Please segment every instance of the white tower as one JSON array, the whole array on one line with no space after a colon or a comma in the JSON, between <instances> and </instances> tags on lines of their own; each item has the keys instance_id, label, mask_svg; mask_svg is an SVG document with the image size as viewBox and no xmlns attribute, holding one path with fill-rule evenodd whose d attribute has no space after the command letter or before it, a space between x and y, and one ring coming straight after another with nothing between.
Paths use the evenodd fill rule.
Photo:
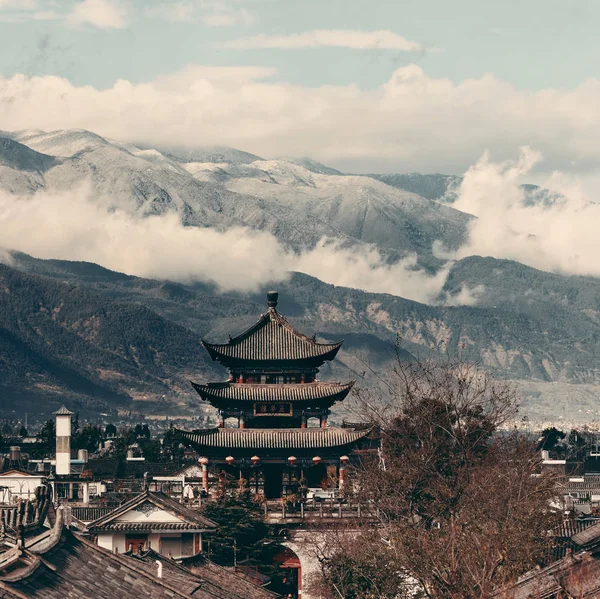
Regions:
<instances>
[{"instance_id":1,"label":"white tower","mask_svg":"<svg viewBox=\"0 0 600 599\"><path fill-rule=\"evenodd\" d=\"M53 414L56 416L56 475L70 475L71 446L71 418L74 413L70 411L63 405L58 411Z\"/></svg>"}]
</instances>

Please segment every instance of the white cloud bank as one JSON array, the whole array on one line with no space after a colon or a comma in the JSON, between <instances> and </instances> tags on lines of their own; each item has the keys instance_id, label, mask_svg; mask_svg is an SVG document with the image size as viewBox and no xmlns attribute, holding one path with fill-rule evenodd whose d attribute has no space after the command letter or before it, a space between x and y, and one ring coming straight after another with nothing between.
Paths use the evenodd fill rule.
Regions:
<instances>
[{"instance_id":1,"label":"white cloud bank","mask_svg":"<svg viewBox=\"0 0 600 599\"><path fill-rule=\"evenodd\" d=\"M246 69L241 77L239 68L191 67L174 74L136 85L123 79L106 89L75 85L63 78L49 76L0 78L0 130L84 128L118 140L158 144L198 146L215 144L230 145L267 157L282 155L308 156L343 169L361 172L406 171L462 173L488 148L498 160L509 159L522 145L532 145L545 155L545 169L572 172L596 169L600 161L600 80L591 79L571 90L520 91L490 75L458 82L428 77L418 66L413 65L396 70L387 83L374 90L361 90L356 85L308 88L265 79L273 69Z\"/></svg>"},{"instance_id":2,"label":"white cloud bank","mask_svg":"<svg viewBox=\"0 0 600 599\"><path fill-rule=\"evenodd\" d=\"M600 204L593 202L574 179L558 172L553 173L541 186L554 193L554 202L527 203L520 182L542 158L540 153L524 146L517 161L494 162L487 153L467 171L453 206L477 216L471 223L468 243L454 256L460 258L472 255L481 255L514 260L542 270L574 275L600 276L600 237L598 230L600 219Z\"/></svg>"},{"instance_id":3,"label":"white cloud bank","mask_svg":"<svg viewBox=\"0 0 600 599\"><path fill-rule=\"evenodd\" d=\"M76 4L66 18L68 24L77 26L82 25L90 25L102 29L122 29L127 27L128 23L128 15L126 7L117 1L113 0L84 0Z\"/></svg>"},{"instance_id":4,"label":"white cloud bank","mask_svg":"<svg viewBox=\"0 0 600 599\"><path fill-rule=\"evenodd\" d=\"M290 271L301 271L333 284L392 294L423 302L434 302L440 293L447 276L447 268L433 276L416 268L416 258L409 258L394 265L387 265L377 250L369 247L358 249L343 249L335 242L324 240L312 250L299 254L286 250L272 234L236 228L222 232L212 229L182 226L176 214L145 217L137 217L120 210L107 212L107 203L97 199L92 200L89 189L85 186L66 194L59 195L41 191L32 197L22 198L0 192L0 247L19 250L38 257L90 261L118 271L145 277L174 280L183 282L202 281L216 284L221 290L253 290L267 282L284 280ZM469 303L473 300L466 291L460 298L447 298L449 303Z\"/></svg>"},{"instance_id":5,"label":"white cloud bank","mask_svg":"<svg viewBox=\"0 0 600 599\"><path fill-rule=\"evenodd\" d=\"M191 0L186 1L168 2L147 8L144 14L149 17L156 18L171 22L186 23L202 23L210 27L222 27L238 25L248 27L254 24L256 20L255 16L246 6L240 6L245 0Z\"/></svg>"},{"instance_id":6,"label":"white cloud bank","mask_svg":"<svg viewBox=\"0 0 600 599\"><path fill-rule=\"evenodd\" d=\"M72 27L90 26L100 29L125 29L129 23L128 6L121 0L78 0L73 3L63 2L61 6L55 0L0 0L0 21L11 22L24 22L29 20L48 21L61 21Z\"/></svg>"},{"instance_id":7,"label":"white cloud bank","mask_svg":"<svg viewBox=\"0 0 600 599\"><path fill-rule=\"evenodd\" d=\"M400 35L388 30L369 31L353 30L313 30L301 33L284 35L260 35L227 41L219 44L220 47L232 49L298 49L331 47L364 50L393 50L409 52L440 51L438 49L430 48L424 44L408 40Z\"/></svg>"}]
</instances>

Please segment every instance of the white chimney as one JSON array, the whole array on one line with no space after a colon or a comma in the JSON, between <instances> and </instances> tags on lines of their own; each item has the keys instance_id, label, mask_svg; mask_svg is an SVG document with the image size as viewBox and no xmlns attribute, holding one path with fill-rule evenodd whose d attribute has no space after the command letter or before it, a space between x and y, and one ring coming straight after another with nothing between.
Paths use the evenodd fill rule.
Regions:
<instances>
[{"instance_id":1,"label":"white chimney","mask_svg":"<svg viewBox=\"0 0 600 599\"><path fill-rule=\"evenodd\" d=\"M71 418L74 413L70 411L63 405L58 411L54 413L56 417L56 475L70 475L71 448L70 444L71 440Z\"/></svg>"}]
</instances>

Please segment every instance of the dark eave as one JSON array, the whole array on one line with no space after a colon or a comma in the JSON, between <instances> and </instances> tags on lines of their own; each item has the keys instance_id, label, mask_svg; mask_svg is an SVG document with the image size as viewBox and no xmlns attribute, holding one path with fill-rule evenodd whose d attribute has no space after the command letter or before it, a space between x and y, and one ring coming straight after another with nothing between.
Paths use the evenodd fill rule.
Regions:
<instances>
[{"instance_id":1,"label":"dark eave","mask_svg":"<svg viewBox=\"0 0 600 599\"><path fill-rule=\"evenodd\" d=\"M354 431L347 429L329 427L325 428L261 429L237 429L219 428L191 431L178 431L182 438L199 449L208 448L255 450L282 449L289 450L313 450L341 447L353 444L367 435L369 431Z\"/></svg>"},{"instance_id":2,"label":"dark eave","mask_svg":"<svg viewBox=\"0 0 600 599\"><path fill-rule=\"evenodd\" d=\"M213 360L217 360L225 364L240 362L265 363L279 363L309 361L317 361L321 363L334 359L343 342L331 343L319 343L303 334L294 327L272 307L267 313L263 314L255 325L236 337L231 337L227 344L213 344L203 340L203 344Z\"/></svg>"},{"instance_id":3,"label":"dark eave","mask_svg":"<svg viewBox=\"0 0 600 599\"><path fill-rule=\"evenodd\" d=\"M354 381L345 384L316 382L312 383L286 384L267 384L211 383L203 385L191 383L203 400L211 402L216 401L220 403L224 401L247 402L318 402L322 400L330 404L343 400L354 385Z\"/></svg>"},{"instance_id":4,"label":"dark eave","mask_svg":"<svg viewBox=\"0 0 600 599\"><path fill-rule=\"evenodd\" d=\"M185 522L114 522L99 526L88 525L88 530L95 533L102 532L153 532L162 531L167 532L172 531L177 532L181 531L190 532L205 532L213 529L206 527L200 527L191 523Z\"/></svg>"}]
</instances>

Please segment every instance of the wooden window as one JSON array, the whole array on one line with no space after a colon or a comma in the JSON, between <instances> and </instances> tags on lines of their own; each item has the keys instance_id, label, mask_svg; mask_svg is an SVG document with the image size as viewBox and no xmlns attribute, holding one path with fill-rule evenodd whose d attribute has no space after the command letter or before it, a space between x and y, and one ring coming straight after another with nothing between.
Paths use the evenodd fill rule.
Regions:
<instances>
[{"instance_id":1,"label":"wooden window","mask_svg":"<svg viewBox=\"0 0 600 599\"><path fill-rule=\"evenodd\" d=\"M148 546L148 535L132 534L127 534L126 536L125 545L126 551L130 550L135 553L146 550Z\"/></svg>"}]
</instances>

